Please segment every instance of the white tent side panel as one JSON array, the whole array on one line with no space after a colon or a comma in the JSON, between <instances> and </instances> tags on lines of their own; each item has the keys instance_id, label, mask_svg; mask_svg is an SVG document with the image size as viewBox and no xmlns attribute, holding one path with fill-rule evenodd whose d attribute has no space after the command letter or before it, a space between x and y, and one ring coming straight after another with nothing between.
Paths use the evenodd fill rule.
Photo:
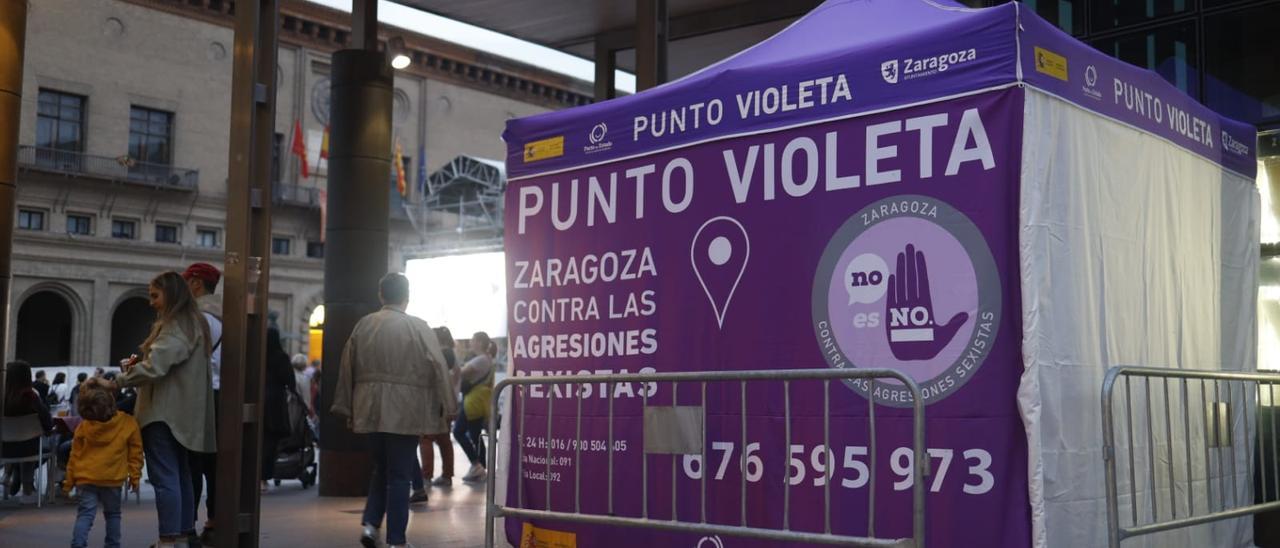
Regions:
<instances>
[{"instance_id":1,"label":"white tent side panel","mask_svg":"<svg viewBox=\"0 0 1280 548\"><path fill-rule=\"evenodd\" d=\"M1232 371L1254 371L1256 359L1255 293L1259 255L1259 196L1253 181L1160 138L1031 88L1026 93L1019 224L1025 372L1019 390L1019 405L1027 427L1034 546L1106 546L1106 505L1102 446L1101 387L1107 368L1122 365ZM1191 490L1186 489L1188 472L1180 384L1169 383L1171 414L1165 414L1164 383L1152 382L1149 402L1145 382L1138 380L1132 386L1135 485L1130 485L1124 382L1117 383L1117 457L1121 524L1132 525L1136 487L1138 525L1151 524L1153 488L1160 521L1170 521L1175 499L1178 517L1187 517L1192 503L1198 515L1205 514L1212 488L1215 509L1224 490L1229 507L1252 502L1244 421L1252 413L1247 405L1233 405L1235 476L1227 449L1210 451L1206 468L1204 415L1198 383L1190 386ZM1252 519L1243 518L1131 539L1124 546L1194 547L1252 545ZM1172 430L1174 491L1170 496L1168 430ZM1244 401L1238 384L1231 401ZM1205 395L1210 402L1216 397L1211 384ZM1144 409L1153 406L1150 425Z\"/></svg>"}]
</instances>

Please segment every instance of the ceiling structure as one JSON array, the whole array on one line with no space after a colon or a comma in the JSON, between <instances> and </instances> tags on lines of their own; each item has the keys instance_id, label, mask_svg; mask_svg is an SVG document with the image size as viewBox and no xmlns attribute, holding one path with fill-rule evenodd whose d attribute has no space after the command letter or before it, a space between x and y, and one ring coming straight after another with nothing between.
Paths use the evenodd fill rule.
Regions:
<instances>
[{"instance_id":1,"label":"ceiling structure","mask_svg":"<svg viewBox=\"0 0 1280 548\"><path fill-rule=\"evenodd\" d=\"M452 0L392 0L402 4L590 59L594 58L596 40L601 40L617 52L617 68L635 71L636 0L470 0L463 2ZM820 4L821 0L667 0L669 28L668 75L671 80L690 73L762 41Z\"/></svg>"}]
</instances>

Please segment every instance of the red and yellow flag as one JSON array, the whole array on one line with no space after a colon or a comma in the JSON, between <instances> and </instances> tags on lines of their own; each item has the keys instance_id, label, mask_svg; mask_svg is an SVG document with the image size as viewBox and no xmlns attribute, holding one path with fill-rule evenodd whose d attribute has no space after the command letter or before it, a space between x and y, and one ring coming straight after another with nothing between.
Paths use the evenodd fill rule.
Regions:
<instances>
[{"instance_id":1,"label":"red and yellow flag","mask_svg":"<svg viewBox=\"0 0 1280 548\"><path fill-rule=\"evenodd\" d=\"M403 160L402 145L397 137L394 158L394 166L396 173L397 189L402 198L407 196L407 192L406 175Z\"/></svg>"},{"instance_id":2,"label":"red and yellow flag","mask_svg":"<svg viewBox=\"0 0 1280 548\"><path fill-rule=\"evenodd\" d=\"M301 123L299 119L295 119L295 125L291 148L291 152L298 156L300 164L300 173L302 178L305 179L309 177L309 169L307 155Z\"/></svg>"},{"instance_id":3,"label":"red and yellow flag","mask_svg":"<svg viewBox=\"0 0 1280 548\"><path fill-rule=\"evenodd\" d=\"M318 158L323 160L329 158L329 148L330 130L330 126L326 125L324 129Z\"/></svg>"}]
</instances>

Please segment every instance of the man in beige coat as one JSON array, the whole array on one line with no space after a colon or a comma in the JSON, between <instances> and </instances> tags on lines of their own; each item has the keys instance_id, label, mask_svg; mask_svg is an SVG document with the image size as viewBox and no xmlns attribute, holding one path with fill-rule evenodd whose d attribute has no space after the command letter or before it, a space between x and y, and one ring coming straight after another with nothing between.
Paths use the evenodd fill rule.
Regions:
<instances>
[{"instance_id":1,"label":"man in beige coat","mask_svg":"<svg viewBox=\"0 0 1280 548\"><path fill-rule=\"evenodd\" d=\"M378 528L385 514L387 521L386 543L392 547L408 546L405 536L408 518L409 489L416 466L416 449L420 436L446 431L457 411L443 355L435 334L426 322L405 312L409 295L409 281L400 273L389 273L380 282L382 309L360 319L345 346L331 411L348 417L352 432L369 435L374 468L363 517L361 543L368 548L377 547Z\"/></svg>"}]
</instances>

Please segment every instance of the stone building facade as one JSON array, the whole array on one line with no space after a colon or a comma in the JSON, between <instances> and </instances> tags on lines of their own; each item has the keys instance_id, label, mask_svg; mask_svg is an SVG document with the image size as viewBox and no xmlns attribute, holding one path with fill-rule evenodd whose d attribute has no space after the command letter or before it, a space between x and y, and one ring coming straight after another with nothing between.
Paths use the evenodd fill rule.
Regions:
<instances>
[{"instance_id":1,"label":"stone building facade","mask_svg":"<svg viewBox=\"0 0 1280 548\"><path fill-rule=\"evenodd\" d=\"M199 261L222 265L225 221L233 29L232 3L221 0L42 0L31 4L28 21L19 158L18 208L8 354L41 365L105 365L133 351L149 329L145 286L154 275ZM385 187L392 204L390 269L402 269L409 250L431 245L431 230L449 221L428 217L421 208L420 164L430 173L459 155L501 160L506 152L499 136L507 119L588 102L589 84L398 29L383 27L381 39L403 38L414 62L395 77L394 137L404 154L409 195L401 198L391 178ZM276 127L279 152L275 172L270 308L292 351L305 351L308 319L323 297L322 190L326 187L325 166L318 157L328 115L328 72L331 53L349 45L348 15L299 0L282 1ZM290 146L299 123L314 173L305 179Z\"/></svg>"}]
</instances>

